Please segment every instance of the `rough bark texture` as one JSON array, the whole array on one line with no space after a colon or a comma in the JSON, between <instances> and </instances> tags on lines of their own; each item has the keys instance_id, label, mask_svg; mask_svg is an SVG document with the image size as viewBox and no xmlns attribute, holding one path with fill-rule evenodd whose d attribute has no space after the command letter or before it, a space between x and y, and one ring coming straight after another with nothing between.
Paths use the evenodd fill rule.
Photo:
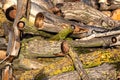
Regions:
<instances>
[{"instance_id":1,"label":"rough bark texture","mask_svg":"<svg viewBox=\"0 0 120 80\"><path fill-rule=\"evenodd\" d=\"M105 25L109 28L117 26L120 26L120 22L112 20L111 18L105 15L99 11L87 5L82 2L71 2L73 3L69 2L67 3L66 3L62 6L64 7L61 7L62 12L64 16L64 18L71 20L76 20L82 22L86 24L92 24L100 26L103 25L101 26L106 26L104 25L101 24L105 23L107 24Z\"/></svg>"},{"instance_id":2,"label":"rough bark texture","mask_svg":"<svg viewBox=\"0 0 120 80\"><path fill-rule=\"evenodd\" d=\"M41 39L36 39L32 38L32 39L25 40L25 43L23 39L22 46L20 53L19 58L20 59L16 59L13 64L14 64L14 69L30 69L28 70L33 69L38 69L39 67L38 73L45 65L46 67L44 69L44 73L50 75L50 76L53 75L68 71L70 71L74 69L72 62L68 59L66 58L62 58L62 60L59 59L54 62L54 59L52 64L48 63L49 64L51 65L46 66L46 63L44 64L39 63L41 62L43 63L44 60L43 60L39 62L39 59L36 58L42 56L41 55L41 51L39 50L41 50L45 53L45 52L48 53L47 51L50 50L47 48L50 48L51 51L48 52L51 53L52 55L52 52L55 53L60 51L61 50L60 45L60 43L52 41L48 41L48 44L47 41L43 41L43 45L41 40L41 42L39 46L38 45L38 41ZM81 48L78 48L77 51L80 52L82 51L83 53L87 53L89 54L82 54L79 56L81 61L82 61L84 67L90 67L97 66L105 62L114 63L119 62L120 54L119 56L119 51L117 49L113 49L113 51L109 50L111 49L105 50L98 50L94 52L94 51L87 50L87 52L84 52L82 48L82 50L78 50ZM23 51L27 49L28 49L30 50L26 50L28 51L26 52ZM25 45L25 44L29 44L29 47ZM37 52L37 50L39 54L33 53L36 52ZM46 55L48 56L50 55L46 54L44 54L45 55L46 58ZM42 47L38 47L41 45L42 45ZM36 47L36 50L33 49ZM25 76L28 78L31 78L29 77ZM58 45L59 49L57 47ZM53 51L51 50L52 48L53 50ZM90 52L92 52L92 53L88 53ZM26 71L25 75L27 73ZM35 44L37 45L32 45ZM25 71L27 70L22 70ZM35 71L37 70L32 70ZM3 67L2 65L1 67ZM52 72L51 70L52 68ZM34 74L36 74L35 72ZM57 44L54 44L55 43ZM46 46L43 46L44 45ZM42 49L43 48L45 49ZM55 48L57 49L54 49ZM40 53L40 56L39 55ZM50 60L49 61L50 63Z\"/></svg>"},{"instance_id":3,"label":"rough bark texture","mask_svg":"<svg viewBox=\"0 0 120 80\"><path fill-rule=\"evenodd\" d=\"M70 45L65 41L63 42L62 42L61 46L62 52L68 56L68 58L70 58L72 60L74 67L77 72L79 76L80 77L82 78L80 79L86 80L90 80L89 76L88 75L84 69L83 70L83 65L81 61L78 56L78 54L74 52Z\"/></svg>"},{"instance_id":4,"label":"rough bark texture","mask_svg":"<svg viewBox=\"0 0 120 80\"><path fill-rule=\"evenodd\" d=\"M115 74L116 76L116 72L115 69L112 69L113 66L108 64L104 64L102 65L97 67L86 69L86 71L87 71L90 78L90 80L94 80L95 79L97 80L102 79L104 80L109 79L107 80L112 79L116 79ZM78 71L70 71L72 72L68 72L60 74L57 75L52 77L48 77L48 78L49 79L45 78L41 80L62 80L60 79L67 80L80 80L79 77L78 73L76 72Z\"/></svg>"},{"instance_id":5,"label":"rough bark texture","mask_svg":"<svg viewBox=\"0 0 120 80\"><path fill-rule=\"evenodd\" d=\"M42 79L45 80L58 80L62 78L66 80L70 80L70 78L72 78L76 80L78 80L80 74L76 74L82 69L79 69L82 63L84 68L85 68L97 66L104 63L116 63L120 62L120 55L119 50L113 49L113 51L109 50L111 49L105 50L106 49L101 50L97 50L95 51L91 49L84 52L81 47L89 47L114 46L119 45L119 38L118 34L112 35L103 34L100 32L104 32L108 30L103 28L90 27L77 23L73 21L69 21L59 17L52 14L41 6L32 3L32 6L30 16L33 18L30 20L33 20L32 25L28 26L30 27L25 27L22 32L23 32L23 36L24 38L21 42L22 46L21 47L20 54L16 60L14 60L13 65L14 69L18 70L19 71L21 70L22 75L16 73L17 79L20 80L33 80L31 79L38 80ZM69 55L72 57L72 61L70 58L62 57L58 59L59 58L53 58L51 62L50 63L50 59L47 60L47 62L43 62L42 58L45 57L56 57L61 56L61 54L63 50L61 50L61 42L63 41L51 41L55 39L59 40L59 36L61 39L65 39L66 36L71 32L75 33L80 33L80 37L78 38L85 37L84 39L89 39L87 40L83 40L72 41L72 40L67 42L73 47L76 52L83 53L87 53L85 54L80 54L79 56L75 56L78 54L74 54L71 50ZM92 68L86 70L91 80L96 79L101 79L105 80L107 79L111 79L115 80L116 78L116 71L114 67L110 65L106 64L105 65L90 69ZM13 44L7 45L7 44L6 40L1 37L0 42L0 49L4 49L8 48L7 52L12 52L18 53L19 48L20 48L19 44L20 40L19 37L17 30L17 24L22 12L18 11L19 16L15 19L17 19L13 25L13 30L12 28L7 32L6 33L10 32L14 32L14 36L10 33L9 34L9 39L11 39L8 43L12 43L12 41L18 42L18 46L17 46ZM113 20L109 20L112 22L107 21L108 19L109 18L98 12L96 13L101 15L103 15L98 17L93 20L93 19L90 21L95 21L106 22L107 24L111 24L106 26L117 26L118 26L119 22L117 25L116 24ZM81 12L81 14L87 12L86 10L89 12L89 8L91 10L90 13L93 14L91 11L95 11L94 9L90 8L82 3L81 2L81 6L84 6L86 9L82 8L83 12ZM41 35L49 37L51 37L52 40L44 40L42 39L37 37L33 37L33 36L37 36L35 35ZM34 26L34 22L37 18L40 19L36 27L38 27L40 31L36 31L38 30L34 27L30 26ZM27 37L25 35L26 33L32 34L32 37L33 38ZM54 33L58 33L56 36L52 37L54 34L46 33L45 31ZM0 65L0 69L4 67L6 64L2 63L4 64ZM96 35L92 37L93 32L93 28L95 31ZM1 52L0 58L3 59L3 53ZM101 39L101 35L97 34L97 31L102 34L102 38ZM70 72L68 71L73 71L71 70L77 70L78 72ZM69 5L75 6L77 6L73 4ZM24 4L22 8L22 10L24 6L26 6ZM56 76L53 76L57 74L60 74ZM86 17L83 16L85 20ZM64 72L68 72L69 73L64 73ZM19 7L23 5L17 6ZM102 17L102 19L98 18ZM86 22L86 24L88 23L90 22ZM43 32L41 31L44 31L44 35ZM89 37L87 36L92 35ZM38 17L35 16L38 15ZM24 22L27 23L27 22L28 21ZM67 29L67 30L64 29L68 28ZM12 35L12 38L10 36ZM41 11L40 13L38 12Z\"/></svg>"},{"instance_id":6,"label":"rough bark texture","mask_svg":"<svg viewBox=\"0 0 120 80\"><path fill-rule=\"evenodd\" d=\"M23 79L28 80L32 79L39 80L62 80L60 79L69 80L80 80L79 77L79 76L76 71L69 72L60 74L55 76L50 76L49 74L49 77L47 73L46 77L44 73L43 72L42 78L36 78L35 75L36 73L37 75L40 70L29 70L31 71L27 71L21 75L20 80L25 80ZM90 78L90 80L99 79L103 79L104 80L109 79L113 79L113 80L117 79L116 76L116 69L115 71L114 66L108 64L104 64L102 65L97 67L86 69L87 72ZM26 76L30 75L31 72L34 73L34 74L28 77ZM42 75L42 70L41 73Z\"/></svg>"},{"instance_id":7,"label":"rough bark texture","mask_svg":"<svg viewBox=\"0 0 120 80\"><path fill-rule=\"evenodd\" d=\"M57 54L61 53L61 45L62 41L45 40L43 40L43 39L39 37L35 37L29 38L29 37L27 38L22 40L20 53L22 53L28 57L34 57L32 58L39 57L57 57ZM96 38L91 39L87 40L67 40L68 43L74 48L89 47L109 47L113 46L120 45L118 40L118 43L116 40L117 36L119 37L117 34L116 36L112 36ZM2 46L0 48L6 50L6 49L7 44L4 38L2 42L1 40L1 44Z\"/></svg>"}]
</instances>

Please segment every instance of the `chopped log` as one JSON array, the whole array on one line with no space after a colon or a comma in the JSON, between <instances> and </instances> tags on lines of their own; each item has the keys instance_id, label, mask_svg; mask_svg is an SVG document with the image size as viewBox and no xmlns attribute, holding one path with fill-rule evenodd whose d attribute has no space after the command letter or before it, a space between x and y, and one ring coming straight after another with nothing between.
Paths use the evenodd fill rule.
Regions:
<instances>
[{"instance_id":1,"label":"chopped log","mask_svg":"<svg viewBox=\"0 0 120 80\"><path fill-rule=\"evenodd\" d=\"M96 66L105 62L113 62L113 64L115 60L116 62L119 61L119 51L113 53L111 50L107 51L105 50L101 50L103 51L98 51L95 53L81 55L80 58L82 61L84 65L84 66L89 67ZM64 65L62 64L66 63L66 65L69 65L68 67L66 66L68 70L71 69L69 70L73 69L73 67L69 67L71 66L67 63L70 61L66 59L62 59L64 60L60 60L59 62L56 62L56 64L52 64L50 65L55 65L56 69L57 67L58 69L57 64L61 64L64 68ZM35 54L32 54L28 53L24 54L24 52L20 51L20 55L24 57L24 58L28 58L33 59L31 58L35 59L36 58L31 56ZM28 69L32 69L27 65L29 64L25 64L25 66L23 62L22 65L17 67L18 68L19 67ZM22 62L26 61L22 58L19 59L22 60L21 62ZM18 62L16 62L18 66L19 63L20 64L18 59ZM31 63L28 65L33 65ZM56 49L55 53L57 51ZM38 65L37 69L39 67ZM53 43L52 41L51 44ZM63 62L66 61L68 62ZM51 71L50 73L52 74ZM28 41L27 43L29 43ZM25 46L24 44L23 46ZM87 55L87 59L86 57ZM54 72L53 74L55 74Z\"/></svg>"},{"instance_id":2,"label":"chopped log","mask_svg":"<svg viewBox=\"0 0 120 80\"><path fill-rule=\"evenodd\" d=\"M41 40L41 39L37 37L35 38L34 36L33 38L23 39L21 48L20 53L20 55L26 58L33 59L34 59L42 57L55 57L64 56L59 54L62 52L61 49L61 42L63 41L49 41ZM98 47L99 44L103 46L105 45L108 46L109 40L111 41L111 39L107 38L108 37L104 38L104 41L103 38L93 39L93 41L84 41L80 40L79 42L79 40L73 41L68 41L68 42L75 50L75 51L80 53L78 49L80 49L80 47L89 47L94 45L94 46ZM114 54L110 52L109 52L110 54L108 55L112 54L111 57L111 59L113 55L114 58L114 55L118 55L120 53L118 52L117 52L118 54ZM113 45L116 40L114 40L114 39L115 38L111 36L112 40L113 39L113 41ZM100 40L103 41L103 42L104 44L101 43ZM104 54L99 54L102 55L104 56ZM106 51L102 51L105 52L106 54ZM100 53L102 52L100 51L99 51ZM96 42L96 46L95 44ZM98 53L97 55L99 55ZM116 59L118 59L117 57ZM90 61L89 59L88 61ZM101 58L102 60L102 57Z\"/></svg>"},{"instance_id":3,"label":"chopped log","mask_svg":"<svg viewBox=\"0 0 120 80\"><path fill-rule=\"evenodd\" d=\"M86 24L88 24L92 22L94 25L102 26L106 26L101 24L104 23L102 22L106 23L108 28L112 28L118 26L120 26L120 22L112 20L112 19L99 11L89 6L82 2L67 2L69 3L64 3L62 7L61 6L61 10L64 16L64 18L71 20L74 20L82 22Z\"/></svg>"},{"instance_id":4,"label":"chopped log","mask_svg":"<svg viewBox=\"0 0 120 80\"><path fill-rule=\"evenodd\" d=\"M46 17L47 19L44 20L49 21L47 23L45 22L44 28L39 29L42 30L49 32L57 32L57 33L62 29L64 28L64 25L74 25L75 26L75 30L73 31L75 31L75 35L72 36L78 38L89 36L87 35L93 34L91 32L93 31L91 30L92 28L97 31L104 31L105 29L98 28L91 26L86 26L79 24L69 21L65 20L62 18L56 16L52 14L47 11L47 13L45 9L39 6L34 3L32 3L33 7L32 9L31 7L31 12L35 12L36 13L31 13L30 17L34 17L32 19L30 18L28 19L32 21L27 22L29 21L25 21L26 24L30 22L30 25L29 26L35 25L34 24L35 17L39 10L40 11L45 13L41 13L41 16L39 16L38 20L39 20L40 21L37 21L36 20L36 25L39 27L38 25L40 25L40 28L43 23L42 21L45 19L41 19L43 20L40 19L40 20L39 19L39 18L43 17L42 18ZM40 34L38 33L42 33L44 32L39 32L35 31L34 27L28 27L24 29L28 29L26 31L33 34L35 33ZM55 25L56 23L56 18L59 18L57 20L58 22L57 23L61 25ZM49 37L49 34L47 34L44 36L48 35ZM33 32L29 31L32 30L33 30ZM53 17L48 16L50 15ZM48 24L50 26L48 27ZM49 19L51 20L46 20ZM51 29L47 29L49 28L50 28ZM52 21L53 19L53 23ZM52 23L49 23L50 22ZM52 24L54 25L51 25ZM82 33L84 34L81 34Z\"/></svg>"},{"instance_id":5,"label":"chopped log","mask_svg":"<svg viewBox=\"0 0 120 80\"><path fill-rule=\"evenodd\" d=\"M23 52L25 56L26 55L30 57L56 57L57 54L61 52L60 45L62 41L49 41L41 40L38 38L32 38L30 39L25 39L22 41L21 52L22 54ZM81 47L108 47L120 45L118 39L119 41L119 35L117 35L115 36L103 37L95 38L87 40L71 40L67 42L71 45L71 46L75 48L76 47L80 48ZM29 53L30 55L27 54ZM28 46L30 47L27 47Z\"/></svg>"},{"instance_id":6,"label":"chopped log","mask_svg":"<svg viewBox=\"0 0 120 80\"><path fill-rule=\"evenodd\" d=\"M100 32L107 31L107 29L98 27L84 25L69 21L65 20L65 19L58 16L55 16L55 15L48 12L44 12L42 14L42 12L37 14L39 15L37 17L39 18L36 18L36 21L34 16L34 19L32 21L25 20L27 19L25 18L21 19L21 21L25 22L27 27L25 27L24 32L33 32L31 31L35 32L33 31L37 29L34 27L38 27L36 28L41 31L45 31L51 33L59 33L61 30L69 28L67 29L73 29L73 37L80 38L85 37L92 34L92 31L95 30L96 32ZM34 20L35 20L35 26L34 24Z\"/></svg>"},{"instance_id":7,"label":"chopped log","mask_svg":"<svg viewBox=\"0 0 120 80\"><path fill-rule=\"evenodd\" d=\"M25 5L26 9L26 14L22 16L24 16L28 18L29 14L31 14L31 9L31 8L36 10L38 7L35 6L34 8L34 5L38 5L43 8L50 12L52 12L52 10L53 6L51 1L39 0L32 0L30 1L28 0L27 4ZM2 8L4 11L8 20L13 21L14 21L16 15L16 11L17 7L16 9L17 1L15 0L7 0L3 3L3 7ZM35 13L33 15L36 13L34 12L32 12L33 13ZM31 6L31 4L32 4L32 5ZM10 16L10 14L11 14L11 15Z\"/></svg>"},{"instance_id":8,"label":"chopped log","mask_svg":"<svg viewBox=\"0 0 120 80\"><path fill-rule=\"evenodd\" d=\"M41 40L41 38L35 37L31 38L26 39L28 38L26 38L22 40L21 53L23 53L28 56L31 57L35 58L36 57L56 57L56 54L61 52L60 47L60 45L62 41L54 41L48 40L50 41L45 40ZM107 47L116 46L120 45L119 40L120 36L119 38L119 34L114 34L116 35L103 36L97 37L99 36L94 36L88 37L78 40L71 40L67 42L71 45L71 46L75 48L76 47L80 48L81 47ZM6 42L1 41L1 45L5 45L5 48L4 50L6 50ZM2 49L4 46L0 46ZM26 54L28 53L31 55ZM27 47L28 46L30 47Z\"/></svg>"}]
</instances>

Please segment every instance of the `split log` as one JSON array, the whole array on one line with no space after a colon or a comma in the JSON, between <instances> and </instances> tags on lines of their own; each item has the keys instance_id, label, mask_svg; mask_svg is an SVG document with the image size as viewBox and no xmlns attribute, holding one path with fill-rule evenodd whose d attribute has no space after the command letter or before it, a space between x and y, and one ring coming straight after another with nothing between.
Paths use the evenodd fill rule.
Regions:
<instances>
[{"instance_id":1,"label":"split log","mask_svg":"<svg viewBox=\"0 0 120 80\"><path fill-rule=\"evenodd\" d=\"M71 20L74 20L82 22L86 24L93 23L92 26L93 24L95 25L102 26L106 26L101 24L103 23L106 23L107 27L110 28L118 26L120 26L120 22L112 20L111 18L105 15L99 11L89 6L82 2L71 2L73 3L69 2L68 3L64 3L62 7L61 6L61 10L64 16L64 18Z\"/></svg>"}]
</instances>

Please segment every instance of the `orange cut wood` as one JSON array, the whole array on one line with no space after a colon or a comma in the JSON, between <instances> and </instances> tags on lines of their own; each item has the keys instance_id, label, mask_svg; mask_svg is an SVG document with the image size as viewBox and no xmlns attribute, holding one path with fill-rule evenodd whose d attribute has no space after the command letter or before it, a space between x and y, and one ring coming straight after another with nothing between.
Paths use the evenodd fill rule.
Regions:
<instances>
[{"instance_id":1,"label":"orange cut wood","mask_svg":"<svg viewBox=\"0 0 120 80\"><path fill-rule=\"evenodd\" d=\"M114 9L112 17L110 17L114 20L120 20L120 8L115 10Z\"/></svg>"},{"instance_id":2,"label":"orange cut wood","mask_svg":"<svg viewBox=\"0 0 120 80\"><path fill-rule=\"evenodd\" d=\"M2 50L0 50L0 60L4 59L6 56L6 51Z\"/></svg>"}]
</instances>

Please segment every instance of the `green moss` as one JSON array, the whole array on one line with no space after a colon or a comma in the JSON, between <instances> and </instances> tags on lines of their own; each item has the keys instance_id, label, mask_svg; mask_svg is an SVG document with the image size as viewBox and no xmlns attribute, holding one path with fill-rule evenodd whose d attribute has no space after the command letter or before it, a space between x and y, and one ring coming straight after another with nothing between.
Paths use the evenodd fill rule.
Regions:
<instances>
[{"instance_id":1,"label":"green moss","mask_svg":"<svg viewBox=\"0 0 120 80\"><path fill-rule=\"evenodd\" d=\"M66 38L71 32L72 34L72 29L70 28L66 28L64 29L54 36L49 39L52 40L62 40Z\"/></svg>"}]
</instances>

